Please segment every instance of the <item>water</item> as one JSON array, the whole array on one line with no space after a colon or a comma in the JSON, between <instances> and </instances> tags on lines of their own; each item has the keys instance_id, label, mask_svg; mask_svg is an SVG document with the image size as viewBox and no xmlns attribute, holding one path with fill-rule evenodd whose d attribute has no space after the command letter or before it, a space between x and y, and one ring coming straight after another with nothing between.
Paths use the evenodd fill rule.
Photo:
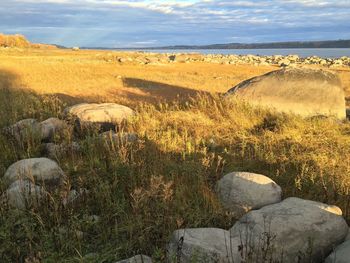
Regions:
<instances>
[{"instance_id":1,"label":"water","mask_svg":"<svg viewBox=\"0 0 350 263\"><path fill-rule=\"evenodd\" d=\"M178 49L180 50L174 49L170 50L164 49L150 50L144 49L139 51L162 53L189 53L212 54L222 54L227 55L231 54L242 55L249 55L247 54L256 55L266 56L275 55L286 55L295 54L301 57L316 56L324 58L336 58L344 56L350 57L350 48L311 48L307 49Z\"/></svg>"}]
</instances>

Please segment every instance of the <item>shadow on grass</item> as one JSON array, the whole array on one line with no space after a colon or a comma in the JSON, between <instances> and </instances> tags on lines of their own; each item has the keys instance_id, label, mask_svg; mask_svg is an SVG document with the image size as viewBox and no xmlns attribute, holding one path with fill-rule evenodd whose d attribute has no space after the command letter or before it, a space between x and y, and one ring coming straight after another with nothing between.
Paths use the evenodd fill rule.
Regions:
<instances>
[{"instance_id":1,"label":"shadow on grass","mask_svg":"<svg viewBox=\"0 0 350 263\"><path fill-rule=\"evenodd\" d=\"M142 79L134 78L123 78L123 84L125 88L126 88L121 95L133 101L144 102L150 102L152 103L161 101L168 102L174 100L178 100L183 101L187 100L191 97L194 97L199 94L207 94L209 93L184 87L173 85L152 81ZM135 89L134 91L131 89Z\"/></svg>"}]
</instances>

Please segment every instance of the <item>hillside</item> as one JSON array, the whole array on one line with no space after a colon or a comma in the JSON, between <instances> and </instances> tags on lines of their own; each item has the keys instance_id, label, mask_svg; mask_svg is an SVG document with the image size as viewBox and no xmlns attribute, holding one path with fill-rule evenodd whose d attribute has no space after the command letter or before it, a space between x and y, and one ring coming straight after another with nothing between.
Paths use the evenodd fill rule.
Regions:
<instances>
[{"instance_id":1,"label":"hillside","mask_svg":"<svg viewBox=\"0 0 350 263\"><path fill-rule=\"evenodd\" d=\"M7 47L14 48L12 47L23 48L35 48L42 49L42 48L47 49L51 49L58 48L54 45L42 44L36 43L32 43L28 40L27 40L25 36L19 34L11 35L7 35L0 33L0 47Z\"/></svg>"}]
</instances>

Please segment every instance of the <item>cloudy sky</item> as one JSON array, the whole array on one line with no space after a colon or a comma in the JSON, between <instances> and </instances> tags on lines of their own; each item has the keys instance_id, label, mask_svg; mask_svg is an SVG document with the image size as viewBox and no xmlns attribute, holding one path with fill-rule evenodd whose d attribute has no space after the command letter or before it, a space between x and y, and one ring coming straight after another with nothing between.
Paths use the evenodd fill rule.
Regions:
<instances>
[{"instance_id":1,"label":"cloudy sky","mask_svg":"<svg viewBox=\"0 0 350 263\"><path fill-rule=\"evenodd\" d=\"M128 1L106 0L0 0L0 32L7 33L20 33L25 35L33 42L53 43L68 46L141 47L186 44L204 44L241 42L248 43L279 41L345 39L350 39L350 0L217 0L132 0Z\"/></svg>"}]
</instances>

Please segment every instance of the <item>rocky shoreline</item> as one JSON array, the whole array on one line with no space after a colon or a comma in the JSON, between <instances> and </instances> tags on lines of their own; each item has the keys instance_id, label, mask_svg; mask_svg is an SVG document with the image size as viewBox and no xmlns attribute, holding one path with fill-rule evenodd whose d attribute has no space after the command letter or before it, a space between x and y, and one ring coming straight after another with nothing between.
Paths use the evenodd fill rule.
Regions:
<instances>
[{"instance_id":1,"label":"rocky shoreline","mask_svg":"<svg viewBox=\"0 0 350 263\"><path fill-rule=\"evenodd\" d=\"M304 58L297 55L290 55L286 56L278 55L268 56L246 55L232 55L212 54L204 55L196 53L163 53L165 54L157 53L135 52L131 53L125 53L125 56L120 56L114 57L113 53L106 54L110 57L110 61L113 61L113 57L120 63L136 63L145 65L149 64L153 65L157 64L180 63L186 63L201 62L231 65L242 65L246 64L258 66L267 66L271 65L276 66L309 65L319 65L332 68L335 67L350 67L350 57L330 58L323 58L315 56L312 56Z\"/></svg>"},{"instance_id":2,"label":"rocky shoreline","mask_svg":"<svg viewBox=\"0 0 350 263\"><path fill-rule=\"evenodd\" d=\"M107 52L103 50L81 50L77 47L72 49L56 49L56 51L74 52L76 54L82 54L95 52L95 58L99 60L103 60L107 62L116 62L122 64L158 65L174 63L194 63L199 62L229 65L243 65L266 66L285 66L308 65L317 65L331 68L350 67L350 56L344 56L336 58L324 58L316 56L301 57L295 54L291 54L286 56L280 55L273 55L269 56L255 55L250 54L246 55L228 54L227 55L221 54L180 53L161 53L141 51L113 51ZM18 52L23 53L29 49L14 47L0 47L0 52Z\"/></svg>"}]
</instances>

